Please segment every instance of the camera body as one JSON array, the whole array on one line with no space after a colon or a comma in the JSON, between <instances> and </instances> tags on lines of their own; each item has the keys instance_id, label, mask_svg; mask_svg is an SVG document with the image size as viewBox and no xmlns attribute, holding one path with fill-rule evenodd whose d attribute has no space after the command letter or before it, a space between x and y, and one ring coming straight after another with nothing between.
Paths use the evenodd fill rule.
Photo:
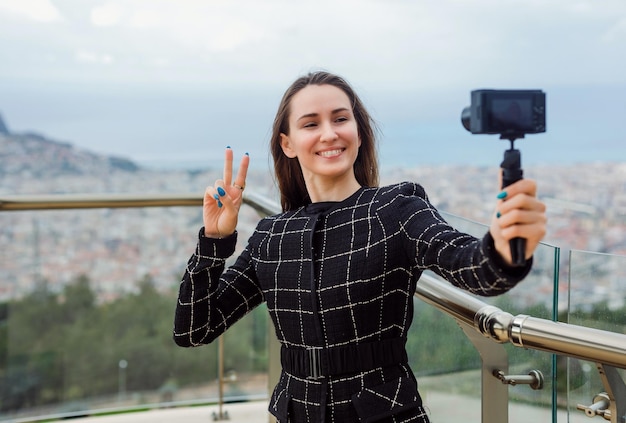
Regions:
<instances>
[{"instance_id":1,"label":"camera body","mask_svg":"<svg viewBox=\"0 0 626 423\"><path fill-rule=\"evenodd\" d=\"M503 138L522 138L524 134L542 133L546 131L546 106L545 93L540 90L504 90L480 89L471 92L471 105L465 108L462 113L461 119L464 127L473 134L501 134Z\"/></svg>"}]
</instances>

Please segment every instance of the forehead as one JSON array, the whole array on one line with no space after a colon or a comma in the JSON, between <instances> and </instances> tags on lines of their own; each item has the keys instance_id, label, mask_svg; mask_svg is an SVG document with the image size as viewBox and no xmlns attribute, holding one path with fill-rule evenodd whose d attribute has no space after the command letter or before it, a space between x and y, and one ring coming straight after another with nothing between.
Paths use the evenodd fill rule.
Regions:
<instances>
[{"instance_id":1,"label":"forehead","mask_svg":"<svg viewBox=\"0 0 626 423\"><path fill-rule=\"evenodd\" d=\"M301 115L315 113L321 113L325 111L331 111L339 109L352 109L350 100L345 92L341 89L332 85L324 84L326 85L308 85L295 94L291 101L291 108L292 116L297 118Z\"/></svg>"}]
</instances>

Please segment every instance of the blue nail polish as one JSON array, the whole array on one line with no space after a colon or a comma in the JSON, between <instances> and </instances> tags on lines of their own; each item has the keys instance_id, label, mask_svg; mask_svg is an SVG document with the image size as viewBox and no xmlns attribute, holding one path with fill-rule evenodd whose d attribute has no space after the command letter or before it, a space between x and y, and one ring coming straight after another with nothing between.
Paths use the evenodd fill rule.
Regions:
<instances>
[{"instance_id":1,"label":"blue nail polish","mask_svg":"<svg viewBox=\"0 0 626 423\"><path fill-rule=\"evenodd\" d=\"M215 200L219 200L219 196L216 194L215 193L213 197Z\"/></svg>"},{"instance_id":2,"label":"blue nail polish","mask_svg":"<svg viewBox=\"0 0 626 423\"><path fill-rule=\"evenodd\" d=\"M218 208L221 208L223 206L222 202L218 200L217 203Z\"/></svg>"},{"instance_id":3,"label":"blue nail polish","mask_svg":"<svg viewBox=\"0 0 626 423\"><path fill-rule=\"evenodd\" d=\"M501 213L499 211L496 213L496 217L499 219L501 217Z\"/></svg>"},{"instance_id":4,"label":"blue nail polish","mask_svg":"<svg viewBox=\"0 0 626 423\"><path fill-rule=\"evenodd\" d=\"M498 200L499 199L503 199L507 197L507 192L505 191L503 191L501 192L497 195Z\"/></svg>"},{"instance_id":5,"label":"blue nail polish","mask_svg":"<svg viewBox=\"0 0 626 423\"><path fill-rule=\"evenodd\" d=\"M224 196L226 194L225 190L221 187L219 187L218 186L217 191L220 196Z\"/></svg>"},{"instance_id":6,"label":"blue nail polish","mask_svg":"<svg viewBox=\"0 0 626 423\"><path fill-rule=\"evenodd\" d=\"M232 147L229 145L225 147L228 149L229 149Z\"/></svg>"},{"instance_id":7,"label":"blue nail polish","mask_svg":"<svg viewBox=\"0 0 626 423\"><path fill-rule=\"evenodd\" d=\"M249 156L249 153L247 152L244 154L247 156Z\"/></svg>"}]
</instances>

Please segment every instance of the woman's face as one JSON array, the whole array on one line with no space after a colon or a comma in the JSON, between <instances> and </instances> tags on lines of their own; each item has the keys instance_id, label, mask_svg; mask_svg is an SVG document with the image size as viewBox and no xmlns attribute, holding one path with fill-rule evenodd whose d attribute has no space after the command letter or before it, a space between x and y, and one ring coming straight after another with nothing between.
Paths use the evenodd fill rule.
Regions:
<instances>
[{"instance_id":1,"label":"woman's face","mask_svg":"<svg viewBox=\"0 0 626 423\"><path fill-rule=\"evenodd\" d=\"M305 180L317 177L337 178L354 177L353 165L356 160L361 142L359 138L357 124L353 114L351 102L344 91L332 85L308 85L293 96L290 106L290 111L288 119L289 129L289 134L281 134L281 144L284 154L291 158L297 158L302 169Z\"/></svg>"}]
</instances>

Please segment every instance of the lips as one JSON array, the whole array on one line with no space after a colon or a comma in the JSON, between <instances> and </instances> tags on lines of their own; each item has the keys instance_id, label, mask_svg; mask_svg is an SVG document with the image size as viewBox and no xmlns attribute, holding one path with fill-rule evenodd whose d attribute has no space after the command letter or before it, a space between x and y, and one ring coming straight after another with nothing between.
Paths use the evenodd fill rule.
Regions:
<instances>
[{"instance_id":1,"label":"lips","mask_svg":"<svg viewBox=\"0 0 626 423\"><path fill-rule=\"evenodd\" d=\"M317 153L319 156L326 157L332 157L340 155L344 150L345 149L335 149L331 150L321 151Z\"/></svg>"}]
</instances>

